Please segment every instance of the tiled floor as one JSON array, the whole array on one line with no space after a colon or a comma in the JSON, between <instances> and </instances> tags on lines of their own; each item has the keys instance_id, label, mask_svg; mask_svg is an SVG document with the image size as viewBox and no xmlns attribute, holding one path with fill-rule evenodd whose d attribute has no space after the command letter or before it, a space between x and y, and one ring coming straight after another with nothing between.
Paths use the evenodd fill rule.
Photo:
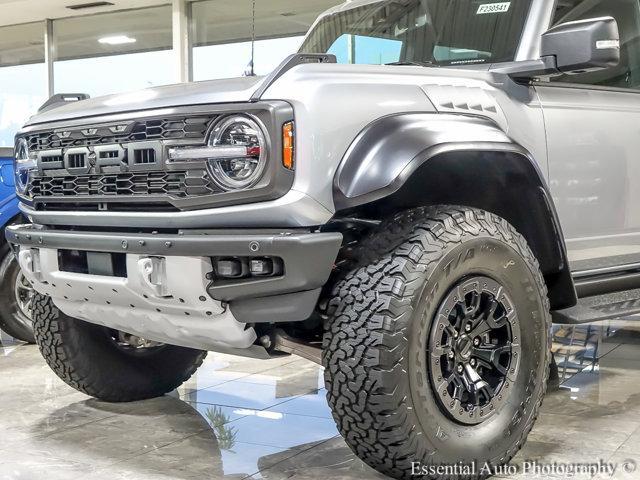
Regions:
<instances>
[{"instance_id":1,"label":"tiled floor","mask_svg":"<svg viewBox=\"0 0 640 480\"><path fill-rule=\"evenodd\" d=\"M151 401L120 405L106 404L84 396L62 383L45 365L35 346L22 345L2 336L0 347L0 479L50 480L63 479L145 480L150 479L286 479L338 478L343 480L383 478L356 459L338 435L325 399L321 368L296 356L261 361L211 354L194 378L172 395ZM522 470L525 461L539 461L540 465L604 461L617 466L613 477L601 473L597 478L640 479L640 470L631 472L636 461L640 467L640 318L572 328L555 328L554 352L561 376L561 389L548 393L540 419L513 465ZM503 478L567 478L563 472L527 474L504 473ZM574 478L590 478L587 473Z\"/></svg>"}]
</instances>

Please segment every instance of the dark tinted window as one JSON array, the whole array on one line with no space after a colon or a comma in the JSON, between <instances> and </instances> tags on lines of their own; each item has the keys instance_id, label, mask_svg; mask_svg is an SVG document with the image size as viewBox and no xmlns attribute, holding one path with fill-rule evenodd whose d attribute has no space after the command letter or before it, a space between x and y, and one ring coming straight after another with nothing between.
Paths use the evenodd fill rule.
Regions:
<instances>
[{"instance_id":1,"label":"dark tinted window","mask_svg":"<svg viewBox=\"0 0 640 480\"><path fill-rule=\"evenodd\" d=\"M304 53L334 53L341 63L379 64L395 62L431 62L445 65L509 61L514 59L529 9L530 0L515 0L508 2L495 2L488 0L388 0L343 10L322 19L308 36L301 49Z\"/></svg>"},{"instance_id":2,"label":"dark tinted window","mask_svg":"<svg viewBox=\"0 0 640 480\"><path fill-rule=\"evenodd\" d=\"M607 16L611 16L617 20L621 39L621 63L616 67L605 70L575 75L569 75L553 78L554 82L576 83L599 86L622 88L640 88L640 0L560 0L555 14L554 25L565 22Z\"/></svg>"}]
</instances>

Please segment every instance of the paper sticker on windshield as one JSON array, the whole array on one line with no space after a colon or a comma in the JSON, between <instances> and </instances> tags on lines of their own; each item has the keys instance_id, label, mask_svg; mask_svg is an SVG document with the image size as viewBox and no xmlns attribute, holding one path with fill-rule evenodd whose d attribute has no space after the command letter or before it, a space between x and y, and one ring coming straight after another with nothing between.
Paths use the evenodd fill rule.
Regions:
<instances>
[{"instance_id":1,"label":"paper sticker on windshield","mask_svg":"<svg viewBox=\"0 0 640 480\"><path fill-rule=\"evenodd\" d=\"M480 4L476 15L486 14L503 13L508 11L512 2L499 2L501 3Z\"/></svg>"}]
</instances>

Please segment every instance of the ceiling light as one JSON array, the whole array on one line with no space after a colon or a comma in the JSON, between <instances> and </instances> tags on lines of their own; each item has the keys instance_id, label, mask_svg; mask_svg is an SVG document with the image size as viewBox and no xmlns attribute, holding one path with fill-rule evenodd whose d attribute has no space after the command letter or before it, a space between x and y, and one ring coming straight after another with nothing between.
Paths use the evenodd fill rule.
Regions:
<instances>
[{"instance_id":1,"label":"ceiling light","mask_svg":"<svg viewBox=\"0 0 640 480\"><path fill-rule=\"evenodd\" d=\"M137 41L135 38L129 37L125 35L119 35L115 36L111 36L99 38L98 42L102 44L115 45L129 44L134 43Z\"/></svg>"},{"instance_id":2,"label":"ceiling light","mask_svg":"<svg viewBox=\"0 0 640 480\"><path fill-rule=\"evenodd\" d=\"M96 1L98 2L93 2L81 4L71 5L66 6L67 9L76 10L80 10L93 8L109 6L113 6L114 4L110 2L106 1Z\"/></svg>"}]
</instances>

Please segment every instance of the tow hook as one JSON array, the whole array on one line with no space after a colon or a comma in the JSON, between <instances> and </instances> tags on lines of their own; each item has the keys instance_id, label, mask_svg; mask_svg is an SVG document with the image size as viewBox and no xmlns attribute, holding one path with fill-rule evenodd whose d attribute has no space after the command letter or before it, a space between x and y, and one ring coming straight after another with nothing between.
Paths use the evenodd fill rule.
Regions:
<instances>
[{"instance_id":1,"label":"tow hook","mask_svg":"<svg viewBox=\"0 0 640 480\"><path fill-rule=\"evenodd\" d=\"M21 249L18 254L18 262L21 269L25 274L28 277L41 281L42 277L40 262L39 249Z\"/></svg>"},{"instance_id":2,"label":"tow hook","mask_svg":"<svg viewBox=\"0 0 640 480\"><path fill-rule=\"evenodd\" d=\"M155 257L148 257L142 258L138 261L138 271L143 281L143 286L147 291L147 292L156 297L166 297L171 296L167 286L166 267L166 262L165 258Z\"/></svg>"}]
</instances>

